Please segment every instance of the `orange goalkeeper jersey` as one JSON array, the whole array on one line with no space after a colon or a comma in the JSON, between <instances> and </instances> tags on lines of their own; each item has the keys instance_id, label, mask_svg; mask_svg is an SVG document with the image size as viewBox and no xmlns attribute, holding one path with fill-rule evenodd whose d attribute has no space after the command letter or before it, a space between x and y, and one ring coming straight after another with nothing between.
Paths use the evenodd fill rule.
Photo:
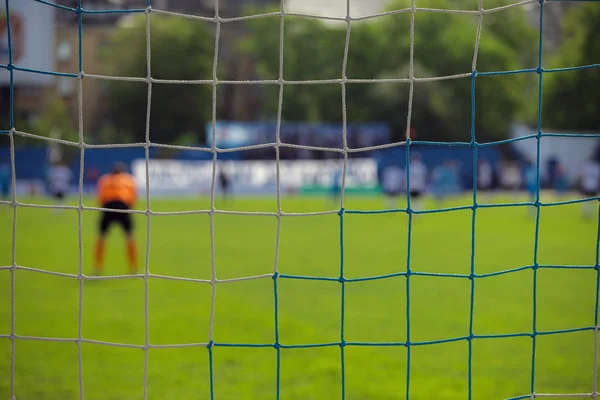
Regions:
<instances>
[{"instance_id":1,"label":"orange goalkeeper jersey","mask_svg":"<svg viewBox=\"0 0 600 400\"><path fill-rule=\"evenodd\" d=\"M111 173L102 176L97 185L97 197L100 204L103 205L112 201L120 201L124 203L129 207L132 207L135 203L137 199L137 192L134 179L129 173L119 173L117 174Z\"/></svg>"}]
</instances>

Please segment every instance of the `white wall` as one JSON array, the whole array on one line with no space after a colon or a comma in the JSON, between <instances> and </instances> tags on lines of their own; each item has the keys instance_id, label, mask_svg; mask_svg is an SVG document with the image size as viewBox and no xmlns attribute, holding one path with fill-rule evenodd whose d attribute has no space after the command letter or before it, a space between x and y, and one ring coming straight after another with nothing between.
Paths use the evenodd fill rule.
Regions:
<instances>
[{"instance_id":1,"label":"white wall","mask_svg":"<svg viewBox=\"0 0 600 400\"><path fill-rule=\"evenodd\" d=\"M285 0L286 11L293 12L305 13L314 15L345 18L346 14L347 0ZM389 0L350 0L350 16L355 17L374 14L382 12Z\"/></svg>"},{"instance_id":2,"label":"white wall","mask_svg":"<svg viewBox=\"0 0 600 400\"><path fill-rule=\"evenodd\" d=\"M547 161L554 156L564 165L568 176L572 182L576 179L581 167L588 159L594 155L597 146L599 142L598 138L564 137L542 137L540 144L540 158L542 177L546 178L546 172ZM532 161L536 161L537 149L537 140L535 138L516 142L512 144L526 157ZM514 138L520 137L537 133L535 129L531 129L523 126L515 126L511 135Z\"/></svg>"}]
</instances>

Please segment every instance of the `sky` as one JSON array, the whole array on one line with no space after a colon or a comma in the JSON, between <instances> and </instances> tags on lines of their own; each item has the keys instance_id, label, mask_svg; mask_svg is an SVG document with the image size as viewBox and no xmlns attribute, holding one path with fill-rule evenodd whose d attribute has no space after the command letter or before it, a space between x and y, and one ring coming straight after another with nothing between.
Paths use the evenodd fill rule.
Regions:
<instances>
[{"instance_id":1,"label":"sky","mask_svg":"<svg viewBox=\"0 0 600 400\"><path fill-rule=\"evenodd\" d=\"M286 0L286 11L293 12L298 12L317 15L335 17L346 17L346 0ZM378 13L382 11L388 0L350 0L350 15L354 17Z\"/></svg>"}]
</instances>

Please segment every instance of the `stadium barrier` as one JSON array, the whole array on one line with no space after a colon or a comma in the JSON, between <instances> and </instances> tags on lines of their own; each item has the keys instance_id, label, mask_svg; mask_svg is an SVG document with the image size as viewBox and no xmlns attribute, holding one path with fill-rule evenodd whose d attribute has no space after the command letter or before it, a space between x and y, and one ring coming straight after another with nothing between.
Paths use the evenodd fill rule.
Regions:
<instances>
[{"instance_id":1,"label":"stadium barrier","mask_svg":"<svg viewBox=\"0 0 600 400\"><path fill-rule=\"evenodd\" d=\"M213 168L212 161L178 160L172 159L168 160L157 159L148 161L148 168L151 193L155 195L188 195L208 193L211 187ZM337 175L341 176L343 163L338 160L281 160L280 165L280 185L282 193L319 193L332 190ZM219 161L217 165L216 189L220 191L219 176L221 172L227 177L231 193L272 195L276 192L277 170L275 160L263 161ZM378 169L377 160L370 158L348 160L346 186L349 190L370 192L378 189ZM137 158L132 164L132 172L140 188L144 188L146 183L146 160Z\"/></svg>"}]
</instances>

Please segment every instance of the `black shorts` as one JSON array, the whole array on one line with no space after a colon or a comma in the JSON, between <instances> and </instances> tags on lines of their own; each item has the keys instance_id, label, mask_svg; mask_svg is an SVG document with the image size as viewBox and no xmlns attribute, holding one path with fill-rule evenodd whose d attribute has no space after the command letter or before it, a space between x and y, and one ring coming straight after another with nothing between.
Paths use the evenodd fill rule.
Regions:
<instances>
[{"instance_id":1,"label":"black shorts","mask_svg":"<svg viewBox=\"0 0 600 400\"><path fill-rule=\"evenodd\" d=\"M420 197L421 197L422 193L423 192L419 191L411 190L410 193L411 198L415 198L416 199Z\"/></svg>"},{"instance_id":2,"label":"black shorts","mask_svg":"<svg viewBox=\"0 0 600 400\"><path fill-rule=\"evenodd\" d=\"M133 226L131 215L129 213L115 212L105 211L102 213L102 217L100 221L100 233L105 234L113 223L116 223L121 225L123 229L127 234L131 233ZM106 208L120 210L129 210L129 207L124 203L120 201L113 201L105 203L101 207Z\"/></svg>"}]
</instances>

